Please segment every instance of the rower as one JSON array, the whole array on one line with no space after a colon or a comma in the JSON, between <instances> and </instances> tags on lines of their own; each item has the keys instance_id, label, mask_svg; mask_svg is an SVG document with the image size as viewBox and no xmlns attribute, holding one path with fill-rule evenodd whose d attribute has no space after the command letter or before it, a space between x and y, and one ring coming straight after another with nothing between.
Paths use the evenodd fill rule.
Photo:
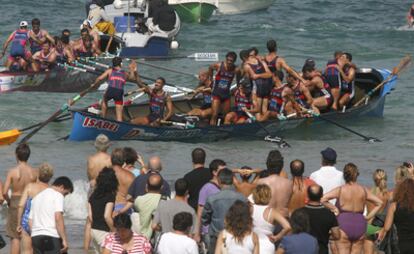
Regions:
<instances>
[{"instance_id":1,"label":"rower","mask_svg":"<svg viewBox=\"0 0 414 254\"><path fill-rule=\"evenodd\" d=\"M203 103L200 108L196 108L192 109L190 112L186 113L191 116L198 116L202 118L207 118L211 116L212 112L211 106L212 102L212 98L211 94L213 85L213 82L210 77L209 74L208 70L201 70L198 75L199 81L199 86L194 90L193 95L191 98L192 99L201 93L203 96Z\"/></svg>"},{"instance_id":2,"label":"rower","mask_svg":"<svg viewBox=\"0 0 414 254\"><path fill-rule=\"evenodd\" d=\"M319 114L321 110L325 110L329 109L332 105L333 99L330 86L325 79L313 66L305 65L302 70L303 76L308 82L309 85L314 87L314 92L313 90L314 97L313 101L311 105L315 113Z\"/></svg>"},{"instance_id":3,"label":"rower","mask_svg":"<svg viewBox=\"0 0 414 254\"><path fill-rule=\"evenodd\" d=\"M259 112L263 113L267 111L268 106L268 102L271 90L273 85L270 78L272 78L272 74L264 61L261 61L257 56L256 49L252 47L249 51L249 56L244 66L244 70L248 75L253 84L253 90L254 96L259 108Z\"/></svg>"},{"instance_id":4,"label":"rower","mask_svg":"<svg viewBox=\"0 0 414 254\"><path fill-rule=\"evenodd\" d=\"M72 49L70 48L69 43L69 38L68 36L64 36L60 37L56 36L54 38L56 45L55 47L56 59L58 63L65 64L65 63L70 64L75 60Z\"/></svg>"},{"instance_id":5,"label":"rower","mask_svg":"<svg viewBox=\"0 0 414 254\"><path fill-rule=\"evenodd\" d=\"M409 28L413 27L414 23L414 3L413 3L410 8L407 14L407 19L408 27L411 27Z\"/></svg>"},{"instance_id":6,"label":"rower","mask_svg":"<svg viewBox=\"0 0 414 254\"><path fill-rule=\"evenodd\" d=\"M11 43L10 55L7 60L5 66L8 70L14 64L18 64L25 71L28 63L28 60L31 56L30 52L26 48L27 43L30 37L28 29L28 21L20 21L19 29L10 34L10 35L4 44L2 53L0 55L0 60L5 54L9 44Z\"/></svg>"},{"instance_id":7,"label":"rower","mask_svg":"<svg viewBox=\"0 0 414 254\"><path fill-rule=\"evenodd\" d=\"M51 48L50 42L46 42L42 44L42 48L41 51L36 52L32 57L33 61L32 62L32 70L35 72L44 71L48 71L53 68L56 63L56 55L55 50Z\"/></svg>"},{"instance_id":8,"label":"rower","mask_svg":"<svg viewBox=\"0 0 414 254\"><path fill-rule=\"evenodd\" d=\"M251 120L255 120L253 115L259 111L256 104L255 106L252 99L252 84L249 82L242 82L235 91L234 96L234 104L235 106L233 111L228 113L225 117L224 124L241 124L245 123L247 119L252 118Z\"/></svg>"},{"instance_id":9,"label":"rower","mask_svg":"<svg viewBox=\"0 0 414 254\"><path fill-rule=\"evenodd\" d=\"M213 75L213 71L216 71L215 80L213 87L212 94L212 113L210 123L210 125L216 125L218 115L221 107L223 114L227 114L230 110L230 101L231 93L230 95L231 84L237 71L235 63L237 58L236 52L228 52L226 55L226 60L221 62L215 63L209 66L209 75L212 80Z\"/></svg>"},{"instance_id":10,"label":"rower","mask_svg":"<svg viewBox=\"0 0 414 254\"><path fill-rule=\"evenodd\" d=\"M84 57L89 57L98 56L101 52L96 46L93 42L93 39L89 34L88 30L84 27L81 31L81 38L76 44L73 49L75 53L77 58Z\"/></svg>"},{"instance_id":11,"label":"rower","mask_svg":"<svg viewBox=\"0 0 414 254\"><path fill-rule=\"evenodd\" d=\"M113 67L107 70L102 74L98 77L92 85L93 88L97 88L105 79L107 79L108 87L104 94L101 106L102 111L101 112L102 117L105 118L107 113L108 101L113 100L115 101L116 120L120 122L123 121L123 107L124 87L127 81L135 82L136 80L140 80L137 71L137 66L135 61L132 61L129 65L129 72L125 72L122 68L122 58L118 57L114 57L112 60Z\"/></svg>"},{"instance_id":12,"label":"rower","mask_svg":"<svg viewBox=\"0 0 414 254\"><path fill-rule=\"evenodd\" d=\"M66 45L71 46L69 47L73 50L74 45L75 47L76 41L72 40L70 40L71 33L69 29L65 29L63 30L62 30L61 34L61 38L64 38L62 37L67 36L68 38L69 43L65 43L65 46L68 46Z\"/></svg>"},{"instance_id":13,"label":"rower","mask_svg":"<svg viewBox=\"0 0 414 254\"><path fill-rule=\"evenodd\" d=\"M336 51L334 54L334 59L327 62L326 68L324 74L324 76L331 89L331 91L333 98L332 109L334 110L338 110L338 103L340 95L341 79L338 68L337 69L338 64L340 68L342 68L344 63L344 55L342 51Z\"/></svg>"},{"instance_id":14,"label":"rower","mask_svg":"<svg viewBox=\"0 0 414 254\"><path fill-rule=\"evenodd\" d=\"M31 23L32 24L32 28L29 32L30 37L29 39L31 51L32 56L33 55L37 52L42 50L42 45L48 41L55 45L55 41L54 40L45 29L41 29L40 26L40 20L36 18L34 18ZM37 39L32 39L33 37Z\"/></svg>"},{"instance_id":15,"label":"rower","mask_svg":"<svg viewBox=\"0 0 414 254\"><path fill-rule=\"evenodd\" d=\"M91 21L86 19L87 20L84 20L81 26L81 31L84 27L85 28L88 30L90 36L92 36L93 40L94 44L95 42L96 47L100 49L101 47L101 39L98 30L96 28L92 29L92 25Z\"/></svg>"},{"instance_id":16,"label":"rower","mask_svg":"<svg viewBox=\"0 0 414 254\"><path fill-rule=\"evenodd\" d=\"M257 114L257 119L259 122L266 121L270 119L274 119L285 120L284 113L287 102L286 97L288 93L292 94L291 90L286 84L282 84L283 78L283 71L276 71L272 78L272 81L274 85L270 93L269 104L267 112Z\"/></svg>"},{"instance_id":17,"label":"rower","mask_svg":"<svg viewBox=\"0 0 414 254\"><path fill-rule=\"evenodd\" d=\"M268 67L273 74L277 70L285 70L287 74L293 75L296 79L301 80L305 84L305 80L295 71L288 65L284 58L280 57L277 53L277 42L272 39L267 42L267 44L268 54L266 55L264 59L268 66Z\"/></svg>"},{"instance_id":18,"label":"rower","mask_svg":"<svg viewBox=\"0 0 414 254\"><path fill-rule=\"evenodd\" d=\"M356 67L352 62L352 55L349 53L344 53L345 57L345 63L343 67L344 68L339 68L339 73L340 71L342 81L341 84L340 98L338 104L339 102L339 109L341 109L347 106L354 97L355 93L355 88L354 84L355 78Z\"/></svg>"},{"instance_id":19,"label":"rower","mask_svg":"<svg viewBox=\"0 0 414 254\"><path fill-rule=\"evenodd\" d=\"M290 74L288 74L286 79L287 83L287 85L290 89L288 96L293 96L294 103L292 105L292 102L288 103L286 107L285 108L286 114L289 115L295 112L298 116L302 115L302 110L300 107L304 108L309 109L313 103L313 99L311 94L309 90L305 84L304 84L294 76ZM298 107L299 104L299 109Z\"/></svg>"},{"instance_id":20,"label":"rower","mask_svg":"<svg viewBox=\"0 0 414 254\"><path fill-rule=\"evenodd\" d=\"M173 114L173 105L171 97L163 90L163 86L164 86L166 82L164 78L160 77L156 79L153 89L152 89L147 86L143 85L142 83L138 83L139 86L144 89L144 91L149 97L149 107L150 115L143 117L138 117L131 120L131 124L144 125L159 126L164 121L168 121ZM166 108L168 113L164 114Z\"/></svg>"}]
</instances>

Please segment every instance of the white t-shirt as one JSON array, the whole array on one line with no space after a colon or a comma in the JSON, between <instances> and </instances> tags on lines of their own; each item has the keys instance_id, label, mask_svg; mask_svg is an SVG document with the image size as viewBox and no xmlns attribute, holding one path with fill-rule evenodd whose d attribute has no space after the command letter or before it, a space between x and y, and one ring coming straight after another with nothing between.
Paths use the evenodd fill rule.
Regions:
<instances>
[{"instance_id":1,"label":"white t-shirt","mask_svg":"<svg viewBox=\"0 0 414 254\"><path fill-rule=\"evenodd\" d=\"M197 244L194 240L189 237L185 235L177 234L173 232L167 232L169 233L164 233L161 237L158 247L156 251L157 254L178 254L176 253L185 254L198 254L198 248Z\"/></svg>"},{"instance_id":2,"label":"white t-shirt","mask_svg":"<svg viewBox=\"0 0 414 254\"><path fill-rule=\"evenodd\" d=\"M40 235L44 235L53 237L58 238L60 237L56 229L55 212L63 212L64 206L64 196L60 193L51 188L47 188L35 196L32 201L31 206L29 217L32 221L32 231L31 235L32 237Z\"/></svg>"},{"instance_id":3,"label":"white t-shirt","mask_svg":"<svg viewBox=\"0 0 414 254\"><path fill-rule=\"evenodd\" d=\"M332 166L323 166L318 170L314 172L310 175L310 179L314 180L318 185L322 186L324 195L330 191L335 188L345 184L345 182L343 178L343 173ZM331 200L330 202L334 204L336 200Z\"/></svg>"}]
</instances>

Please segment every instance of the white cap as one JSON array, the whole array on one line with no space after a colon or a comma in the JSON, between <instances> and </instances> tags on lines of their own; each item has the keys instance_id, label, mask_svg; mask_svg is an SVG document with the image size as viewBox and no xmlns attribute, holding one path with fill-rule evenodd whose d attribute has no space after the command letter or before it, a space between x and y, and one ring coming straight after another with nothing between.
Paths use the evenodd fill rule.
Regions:
<instances>
[{"instance_id":1,"label":"white cap","mask_svg":"<svg viewBox=\"0 0 414 254\"><path fill-rule=\"evenodd\" d=\"M20 27L27 27L28 26L28 22L26 21L21 21L20 23Z\"/></svg>"}]
</instances>

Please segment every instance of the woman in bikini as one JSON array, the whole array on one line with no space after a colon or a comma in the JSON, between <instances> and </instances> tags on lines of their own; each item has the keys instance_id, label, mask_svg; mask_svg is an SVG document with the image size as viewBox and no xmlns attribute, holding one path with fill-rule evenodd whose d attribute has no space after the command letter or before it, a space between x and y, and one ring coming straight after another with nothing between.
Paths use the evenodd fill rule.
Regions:
<instances>
[{"instance_id":1,"label":"woman in bikini","mask_svg":"<svg viewBox=\"0 0 414 254\"><path fill-rule=\"evenodd\" d=\"M343 170L343 176L346 184L336 188L324 195L321 201L337 215L337 218L341 232L341 237L337 243L339 254L358 254L362 251L367 225L367 221L371 220L380 209L383 203L378 197L364 187L357 183L357 178L359 174L357 166L352 163L348 163ZM376 206L365 216L363 215L364 209L368 201ZM327 201L333 199L337 199L337 203L335 207Z\"/></svg>"}]
</instances>

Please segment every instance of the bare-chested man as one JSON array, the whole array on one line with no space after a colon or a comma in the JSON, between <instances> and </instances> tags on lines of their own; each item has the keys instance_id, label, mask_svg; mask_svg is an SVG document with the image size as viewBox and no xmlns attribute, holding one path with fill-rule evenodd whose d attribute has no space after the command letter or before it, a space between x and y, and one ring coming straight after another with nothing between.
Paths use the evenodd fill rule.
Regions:
<instances>
[{"instance_id":1,"label":"bare-chested man","mask_svg":"<svg viewBox=\"0 0 414 254\"><path fill-rule=\"evenodd\" d=\"M266 164L267 168L268 176L260 179L257 182L257 184L264 184L268 185L271 189L272 193L272 197L269 203L269 206L278 210L283 216L288 217L288 204L292 194L293 188L292 181L280 175L282 171L284 162L282 156L278 150L273 150L269 152Z\"/></svg>"},{"instance_id":2,"label":"bare-chested man","mask_svg":"<svg viewBox=\"0 0 414 254\"><path fill-rule=\"evenodd\" d=\"M114 211L119 211L127 204L127 200L128 190L135 178L134 174L126 169L122 168L125 162L123 154L123 148L115 148L112 152L111 157L111 161L113 170L114 170L118 180L119 184L118 190L116 196Z\"/></svg>"},{"instance_id":3,"label":"bare-chested man","mask_svg":"<svg viewBox=\"0 0 414 254\"><path fill-rule=\"evenodd\" d=\"M96 153L88 157L87 164L87 172L88 180L90 181L90 185L92 188L95 184L95 182L96 178L100 172L104 167L111 167L111 157L107 152L108 149L110 145L110 142L107 136L103 134L101 134L96 137L95 143L94 145L97 151Z\"/></svg>"},{"instance_id":4,"label":"bare-chested man","mask_svg":"<svg viewBox=\"0 0 414 254\"><path fill-rule=\"evenodd\" d=\"M5 183L3 187L3 198L7 201L9 208L8 212L6 229L6 233L11 239L11 244L10 253L15 254L20 253L20 236L16 229L17 229L17 215L18 207L23 191L27 184L31 183L36 181L38 174L37 170L33 169L27 162L30 156L30 147L26 144L21 144L16 147L15 153L17 161L17 166L10 169L8 172ZM11 196L7 195L9 190L11 190Z\"/></svg>"},{"instance_id":5,"label":"bare-chested man","mask_svg":"<svg viewBox=\"0 0 414 254\"><path fill-rule=\"evenodd\" d=\"M81 26L81 29L86 28L88 30L89 34L93 39L93 41L97 48L101 48L100 36L98 31L94 29L92 29L91 21L89 20L84 20Z\"/></svg>"},{"instance_id":6,"label":"bare-chested man","mask_svg":"<svg viewBox=\"0 0 414 254\"><path fill-rule=\"evenodd\" d=\"M291 214L295 209L301 208L305 206L308 200L307 191L308 187L316 183L312 180L307 177L303 177L305 166L304 162L298 159L294 159L290 164L290 169L292 177L293 185L293 193L290 200L289 205L289 213Z\"/></svg>"}]
</instances>

